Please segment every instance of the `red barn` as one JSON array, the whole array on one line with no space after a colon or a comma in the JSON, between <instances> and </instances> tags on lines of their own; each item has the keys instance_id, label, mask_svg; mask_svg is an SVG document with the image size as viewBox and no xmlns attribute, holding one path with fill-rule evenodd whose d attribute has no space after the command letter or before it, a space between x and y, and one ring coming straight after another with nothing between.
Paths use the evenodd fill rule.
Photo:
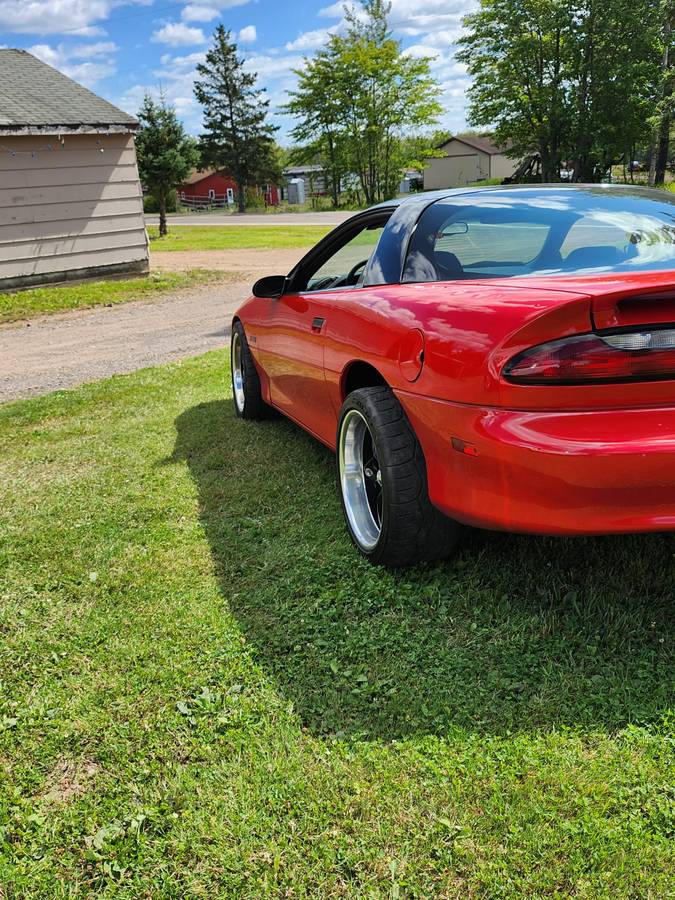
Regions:
<instances>
[{"instance_id":1,"label":"red barn","mask_svg":"<svg viewBox=\"0 0 675 900\"><path fill-rule=\"evenodd\" d=\"M208 169L199 171L194 171L179 189L180 199L188 205L197 208L212 206L225 206L236 203L237 197L237 188L234 179L229 175L214 169ZM272 185L266 185L264 191L266 205L275 205L279 204L279 192L277 187Z\"/></svg>"}]
</instances>

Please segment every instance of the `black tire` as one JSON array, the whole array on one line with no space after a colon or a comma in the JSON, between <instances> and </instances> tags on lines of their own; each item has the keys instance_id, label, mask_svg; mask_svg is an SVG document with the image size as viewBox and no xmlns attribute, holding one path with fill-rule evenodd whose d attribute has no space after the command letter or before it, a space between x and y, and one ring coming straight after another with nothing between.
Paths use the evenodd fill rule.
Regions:
<instances>
[{"instance_id":1,"label":"black tire","mask_svg":"<svg viewBox=\"0 0 675 900\"><path fill-rule=\"evenodd\" d=\"M231 371L233 391L234 407L236 416L243 419L261 420L269 416L270 407L263 401L260 380L248 343L242 323L237 321L233 324L231 339ZM240 354L238 359L234 358Z\"/></svg>"},{"instance_id":2,"label":"black tire","mask_svg":"<svg viewBox=\"0 0 675 900\"><path fill-rule=\"evenodd\" d=\"M441 513L429 502L425 461L421 447L403 409L391 389L385 386L361 388L348 395L340 412L337 435L338 481L343 511L350 535L357 549L374 564L397 568L445 558L451 554L459 538L461 525ZM375 527L371 531L369 521L365 529L370 540L364 540L352 523L369 518L361 503L365 495ZM362 464L363 488L358 487L358 468L358 452L353 449L359 440L358 434L363 434ZM373 484L380 493L375 502L372 498ZM367 465L365 458L371 451L373 465ZM360 420L364 421L369 433L367 437ZM379 537L372 543L379 528Z\"/></svg>"}]
</instances>

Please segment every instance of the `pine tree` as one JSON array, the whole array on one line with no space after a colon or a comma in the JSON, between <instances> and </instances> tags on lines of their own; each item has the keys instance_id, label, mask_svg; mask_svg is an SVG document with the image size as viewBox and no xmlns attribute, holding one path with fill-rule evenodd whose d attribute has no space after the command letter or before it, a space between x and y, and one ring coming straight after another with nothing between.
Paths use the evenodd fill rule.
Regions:
<instances>
[{"instance_id":1,"label":"pine tree","mask_svg":"<svg viewBox=\"0 0 675 900\"><path fill-rule=\"evenodd\" d=\"M232 40L230 31L219 25L214 34L214 42L203 63L196 67L201 79L195 82L194 89L197 99L204 108L204 133L200 137L199 143L202 165L224 170L233 176L237 186L238 211L244 212L246 204L246 186L270 180L277 175L276 157L273 136L277 128L266 122L269 102L264 96L264 89L256 88L257 74L245 72L243 59L238 55L237 46Z\"/></svg>"},{"instance_id":2,"label":"pine tree","mask_svg":"<svg viewBox=\"0 0 675 900\"><path fill-rule=\"evenodd\" d=\"M187 135L177 117L174 109L166 105L164 97L157 103L147 94L138 115L141 127L136 137L136 147L141 181L156 198L159 206L159 235L167 235L166 210L168 193L185 180L198 161L198 152L194 140Z\"/></svg>"}]
</instances>

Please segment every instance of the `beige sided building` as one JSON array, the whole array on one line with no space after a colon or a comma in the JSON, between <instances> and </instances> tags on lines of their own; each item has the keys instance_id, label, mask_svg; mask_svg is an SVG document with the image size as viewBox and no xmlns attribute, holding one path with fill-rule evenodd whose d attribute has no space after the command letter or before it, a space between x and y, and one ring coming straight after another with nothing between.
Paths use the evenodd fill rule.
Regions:
<instances>
[{"instance_id":1,"label":"beige sided building","mask_svg":"<svg viewBox=\"0 0 675 900\"><path fill-rule=\"evenodd\" d=\"M424 190L463 186L488 179L503 179L512 176L518 166L518 162L506 156L489 138L470 135L458 135L437 148L439 155L431 159L424 173Z\"/></svg>"},{"instance_id":2,"label":"beige sided building","mask_svg":"<svg viewBox=\"0 0 675 900\"><path fill-rule=\"evenodd\" d=\"M133 135L139 125L135 119L23 50L0 50L0 290L51 282L147 272L148 266L148 246Z\"/></svg>"}]
</instances>

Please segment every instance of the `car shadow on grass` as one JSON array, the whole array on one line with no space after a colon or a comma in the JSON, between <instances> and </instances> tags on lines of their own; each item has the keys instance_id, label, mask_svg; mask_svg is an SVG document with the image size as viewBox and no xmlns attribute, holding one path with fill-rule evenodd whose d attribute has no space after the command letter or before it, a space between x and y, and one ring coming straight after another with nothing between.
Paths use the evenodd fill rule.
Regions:
<instances>
[{"instance_id":1,"label":"car shadow on grass","mask_svg":"<svg viewBox=\"0 0 675 900\"><path fill-rule=\"evenodd\" d=\"M467 531L457 555L445 563L396 573L374 568L359 557L347 538L336 492L333 455L284 418L255 424L234 419L231 400L194 406L178 417L174 461L186 461L198 492L200 513L222 592L259 662L312 733L388 740L416 734L445 735L457 730L502 735L525 730L564 728L612 731L631 723L659 723L673 701L673 600L675 596L675 536L662 534L582 539L554 539Z\"/></svg>"}]
</instances>

